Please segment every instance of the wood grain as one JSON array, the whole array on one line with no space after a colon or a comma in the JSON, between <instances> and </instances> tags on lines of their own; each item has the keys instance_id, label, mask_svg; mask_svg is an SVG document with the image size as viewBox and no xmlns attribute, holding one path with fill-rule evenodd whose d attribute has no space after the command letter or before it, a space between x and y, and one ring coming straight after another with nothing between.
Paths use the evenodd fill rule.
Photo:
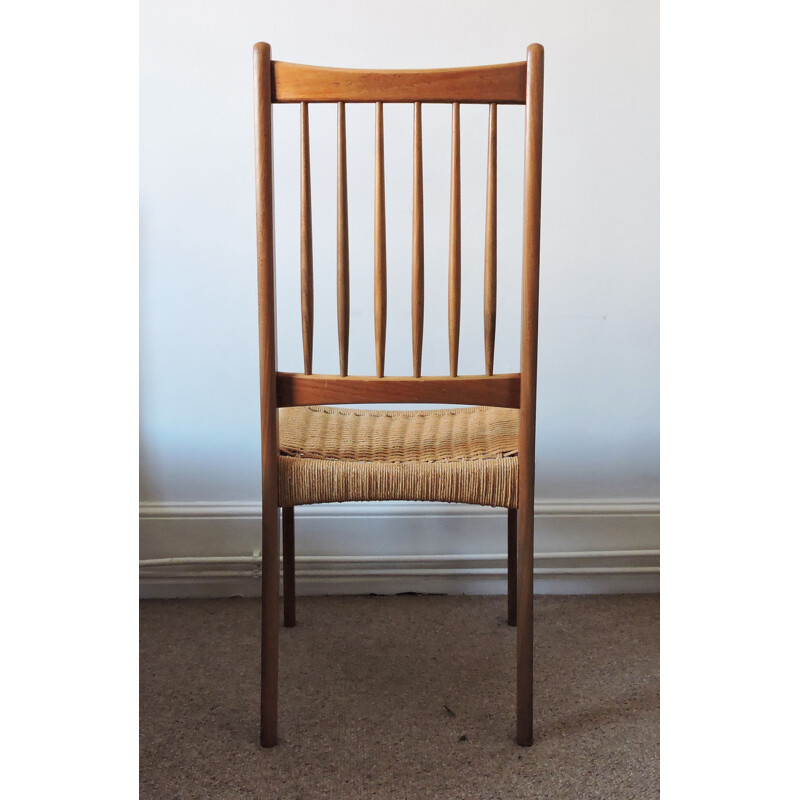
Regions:
<instances>
[{"instance_id":1,"label":"wood grain","mask_svg":"<svg viewBox=\"0 0 800 800\"><path fill-rule=\"evenodd\" d=\"M279 372L277 376L277 404L282 407L327 404L354 403L438 403L468 405L482 405L513 408L519 407L519 374L511 374L488 376L439 377L427 376L423 378L320 375L308 375Z\"/></svg>"},{"instance_id":2,"label":"wood grain","mask_svg":"<svg viewBox=\"0 0 800 800\"><path fill-rule=\"evenodd\" d=\"M526 107L523 221L522 327L521 332L519 455L518 559L517 642L517 743L525 747L533 743L533 577L535 446L540 236L543 84L543 47L533 43L527 50L527 84Z\"/></svg>"},{"instance_id":3,"label":"wood grain","mask_svg":"<svg viewBox=\"0 0 800 800\"><path fill-rule=\"evenodd\" d=\"M345 377L348 373L350 309L349 248L347 182L346 113L345 103L341 102L338 105L338 147L337 170L337 307L340 374Z\"/></svg>"},{"instance_id":4,"label":"wood grain","mask_svg":"<svg viewBox=\"0 0 800 800\"><path fill-rule=\"evenodd\" d=\"M375 178L374 201L374 305L376 372L378 377L384 377L385 361L387 294L386 267L386 232L385 199L384 145L383 122L383 104L379 101L375 106Z\"/></svg>"},{"instance_id":5,"label":"wood grain","mask_svg":"<svg viewBox=\"0 0 800 800\"><path fill-rule=\"evenodd\" d=\"M408 102L441 102L523 104L525 100L525 86L526 66L524 62L450 69L410 70L361 70L332 68L275 61L273 65L273 102Z\"/></svg>"},{"instance_id":6,"label":"wood grain","mask_svg":"<svg viewBox=\"0 0 800 800\"><path fill-rule=\"evenodd\" d=\"M460 134L460 107L458 103L452 104L451 149L450 216L448 304L450 376L458 375L458 364L461 306L461 207Z\"/></svg>"},{"instance_id":7,"label":"wood grain","mask_svg":"<svg viewBox=\"0 0 800 800\"><path fill-rule=\"evenodd\" d=\"M260 397L262 476L262 559L261 644L261 717L260 740L262 746L271 747L277 743L279 593L280 587L278 505L278 468L279 438L275 372L276 360L275 284L272 142L271 76L271 50L268 44L260 43L254 46L256 204Z\"/></svg>"},{"instance_id":8,"label":"wood grain","mask_svg":"<svg viewBox=\"0 0 800 800\"><path fill-rule=\"evenodd\" d=\"M485 370L487 375L493 375L493 370L496 335L497 274L497 104L491 104L489 112L486 205L484 269L484 334Z\"/></svg>"},{"instance_id":9,"label":"wood grain","mask_svg":"<svg viewBox=\"0 0 800 800\"><path fill-rule=\"evenodd\" d=\"M417 102L414 106L413 190L412 235L412 323L413 373L414 377L420 377L421 373L424 309L424 227L423 194L422 135L422 114L421 103Z\"/></svg>"},{"instance_id":10,"label":"wood grain","mask_svg":"<svg viewBox=\"0 0 800 800\"><path fill-rule=\"evenodd\" d=\"M300 181L301 197L301 256L300 260L301 274L301 309L304 369L307 374L312 373L314 312L313 295L313 254L312 231L311 192L309 131L308 103L301 103L301 177Z\"/></svg>"}]
</instances>

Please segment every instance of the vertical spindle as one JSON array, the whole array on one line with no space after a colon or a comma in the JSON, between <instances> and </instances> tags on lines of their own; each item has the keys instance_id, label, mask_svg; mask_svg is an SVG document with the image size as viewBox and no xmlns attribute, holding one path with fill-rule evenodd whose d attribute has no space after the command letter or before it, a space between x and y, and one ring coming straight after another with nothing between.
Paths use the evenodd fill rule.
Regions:
<instances>
[{"instance_id":1,"label":"vertical spindle","mask_svg":"<svg viewBox=\"0 0 800 800\"><path fill-rule=\"evenodd\" d=\"M387 291L386 286L386 234L385 201L384 151L383 140L383 102L377 102L375 108L375 164L374 229L374 303L376 370L377 377L384 377L386 330Z\"/></svg>"},{"instance_id":2,"label":"vertical spindle","mask_svg":"<svg viewBox=\"0 0 800 800\"><path fill-rule=\"evenodd\" d=\"M346 148L346 114L344 102L338 102L338 151L337 184L337 307L340 374L344 377L348 373L350 306L349 285L349 249Z\"/></svg>"},{"instance_id":3,"label":"vertical spindle","mask_svg":"<svg viewBox=\"0 0 800 800\"><path fill-rule=\"evenodd\" d=\"M413 377L421 377L424 306L424 252L422 139L422 111L420 102L414 102L414 144L413 167L413 204L412 227L412 333L413 355Z\"/></svg>"},{"instance_id":4,"label":"vertical spindle","mask_svg":"<svg viewBox=\"0 0 800 800\"><path fill-rule=\"evenodd\" d=\"M486 205L485 234L484 283L484 325L485 369L487 375L493 375L496 323L497 267L497 110L496 104L491 104L489 111Z\"/></svg>"},{"instance_id":5,"label":"vertical spindle","mask_svg":"<svg viewBox=\"0 0 800 800\"><path fill-rule=\"evenodd\" d=\"M449 262L448 312L449 324L449 342L450 376L457 376L459 345L461 302L461 188L460 165L460 106L457 102L452 104L451 159Z\"/></svg>"},{"instance_id":6,"label":"vertical spindle","mask_svg":"<svg viewBox=\"0 0 800 800\"><path fill-rule=\"evenodd\" d=\"M305 374L310 374L312 370L313 338L313 265L310 161L308 104L304 101L301 105L301 247L301 309L304 368Z\"/></svg>"}]
</instances>

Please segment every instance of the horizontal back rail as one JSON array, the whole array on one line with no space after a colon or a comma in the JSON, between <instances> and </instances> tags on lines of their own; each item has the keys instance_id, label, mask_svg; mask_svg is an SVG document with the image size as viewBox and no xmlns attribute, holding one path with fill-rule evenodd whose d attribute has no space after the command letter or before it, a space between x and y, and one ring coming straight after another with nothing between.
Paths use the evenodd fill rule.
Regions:
<instances>
[{"instance_id":1,"label":"horizontal back rail","mask_svg":"<svg viewBox=\"0 0 800 800\"><path fill-rule=\"evenodd\" d=\"M272 61L272 101L276 103L315 102L404 102L524 104L526 95L526 62L450 69L399 70L358 70L312 66L279 61Z\"/></svg>"},{"instance_id":2,"label":"horizontal back rail","mask_svg":"<svg viewBox=\"0 0 800 800\"><path fill-rule=\"evenodd\" d=\"M403 403L434 403L519 408L520 394L520 374L506 374L487 376L431 377L412 378L400 377L344 376L277 372L277 406L283 407L325 404L398 402Z\"/></svg>"}]
</instances>

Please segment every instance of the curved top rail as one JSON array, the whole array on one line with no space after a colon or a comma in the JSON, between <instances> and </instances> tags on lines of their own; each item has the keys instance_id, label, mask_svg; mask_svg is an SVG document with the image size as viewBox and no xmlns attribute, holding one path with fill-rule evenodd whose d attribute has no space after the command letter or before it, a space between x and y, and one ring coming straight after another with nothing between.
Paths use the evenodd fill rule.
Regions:
<instances>
[{"instance_id":1,"label":"curved top rail","mask_svg":"<svg viewBox=\"0 0 800 800\"><path fill-rule=\"evenodd\" d=\"M444 69L399 70L383 69L372 70L332 68L272 61L272 101L278 103L307 102L437 102L524 104L526 97L526 62Z\"/></svg>"}]
</instances>

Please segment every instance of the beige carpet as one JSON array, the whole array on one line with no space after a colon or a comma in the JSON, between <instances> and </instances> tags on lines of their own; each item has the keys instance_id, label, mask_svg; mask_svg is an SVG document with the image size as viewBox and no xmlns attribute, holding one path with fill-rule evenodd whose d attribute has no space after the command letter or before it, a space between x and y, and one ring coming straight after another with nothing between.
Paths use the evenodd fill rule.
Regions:
<instances>
[{"instance_id":1,"label":"beige carpet","mask_svg":"<svg viewBox=\"0 0 800 800\"><path fill-rule=\"evenodd\" d=\"M641 800L658 797L658 596L535 597L535 744L522 749L513 742L515 630L504 622L505 598L424 596L298 598L298 627L281 630L280 745L268 751L258 746L258 600L143 601L141 607L141 797L159 800L269 798L284 800L327 798L507 798Z\"/></svg>"}]
</instances>

